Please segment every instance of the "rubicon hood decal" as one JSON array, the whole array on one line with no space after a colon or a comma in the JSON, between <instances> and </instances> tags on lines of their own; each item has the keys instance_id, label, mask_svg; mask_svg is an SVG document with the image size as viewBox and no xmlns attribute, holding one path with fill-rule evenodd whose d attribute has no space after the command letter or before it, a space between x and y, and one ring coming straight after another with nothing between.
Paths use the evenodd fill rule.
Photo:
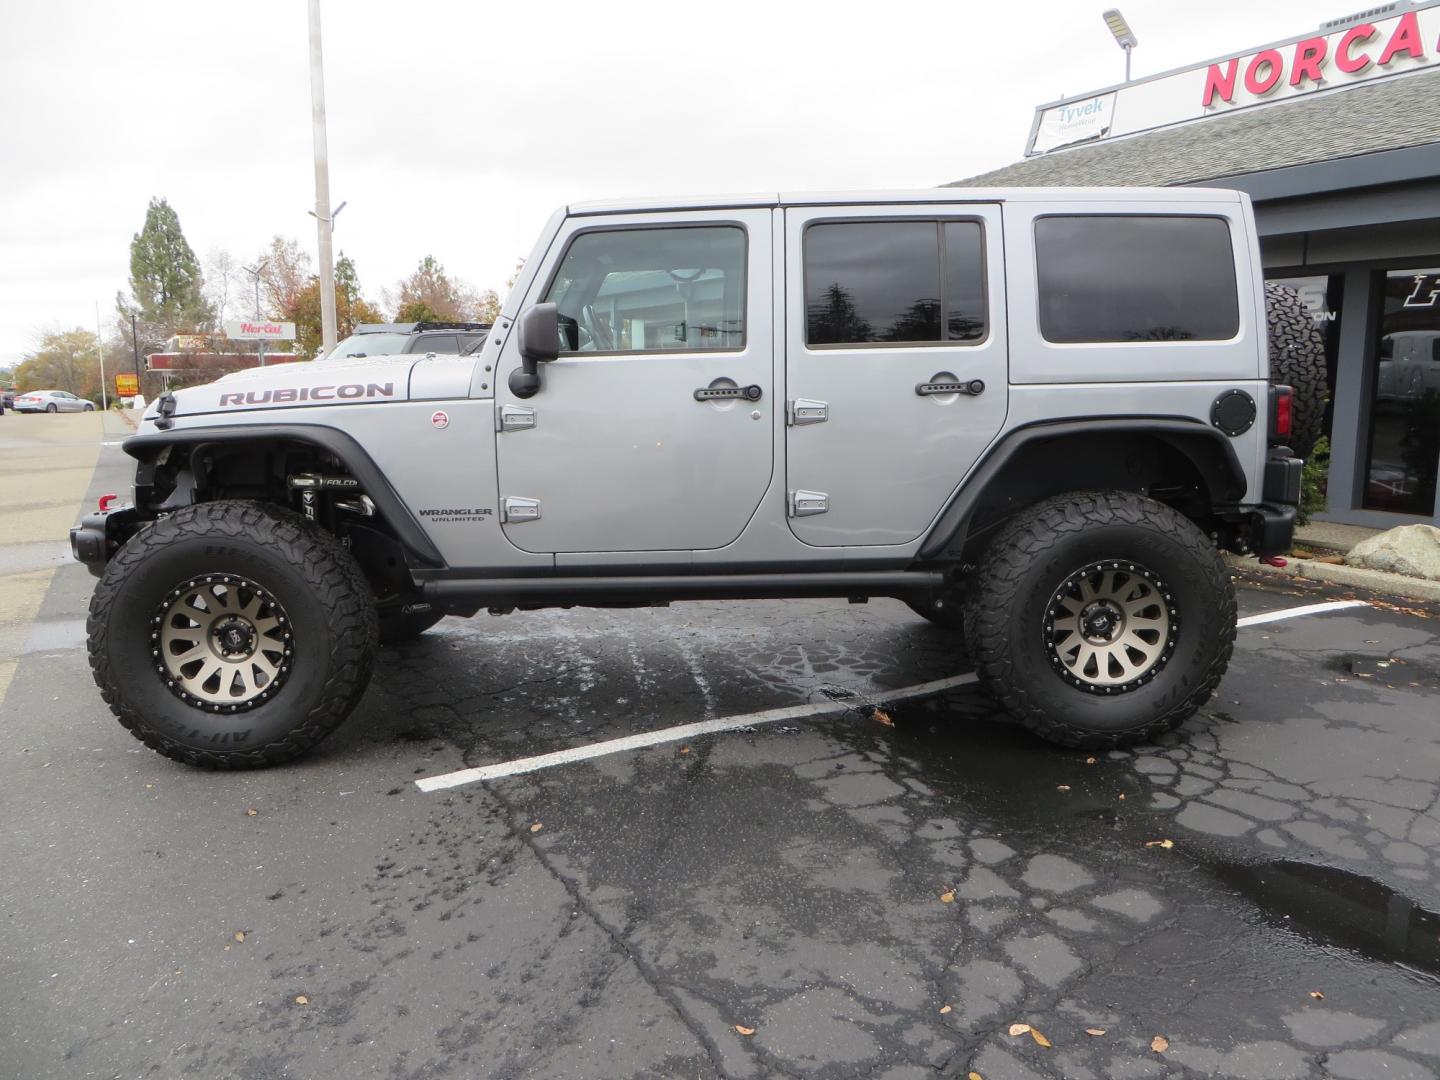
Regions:
<instances>
[{"instance_id":1,"label":"rubicon hood decal","mask_svg":"<svg viewBox=\"0 0 1440 1080\"><path fill-rule=\"evenodd\" d=\"M388 381L383 383L344 383L259 390L227 392L220 394L219 407L243 407L313 401L356 400L375 400L396 397L395 383Z\"/></svg>"}]
</instances>

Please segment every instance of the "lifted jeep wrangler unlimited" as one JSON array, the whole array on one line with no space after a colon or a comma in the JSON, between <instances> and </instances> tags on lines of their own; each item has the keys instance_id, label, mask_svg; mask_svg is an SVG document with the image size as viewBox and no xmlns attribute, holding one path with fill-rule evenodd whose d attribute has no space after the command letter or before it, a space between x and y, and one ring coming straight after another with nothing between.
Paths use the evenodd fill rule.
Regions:
<instances>
[{"instance_id":1,"label":"lifted jeep wrangler unlimited","mask_svg":"<svg viewBox=\"0 0 1440 1080\"><path fill-rule=\"evenodd\" d=\"M259 767L300 756L344 720L366 688L377 643L418 635L446 613L761 597L894 597L963 636L985 686L1032 731L1072 747L1114 747L1175 729L1210 697L1226 667L1235 634L1235 596L1219 550L1274 555L1289 547L1302 464L1284 445L1290 396L1267 380L1266 311L1254 223L1246 195L1216 190L941 190L899 194L782 195L566 207L550 220L486 343L473 356L395 356L282 366L240 373L156 399L124 450L138 460L134 504L89 516L71 533L75 556L100 576L87 623L93 675L114 713L145 744L177 760L210 767Z\"/></svg>"}]
</instances>

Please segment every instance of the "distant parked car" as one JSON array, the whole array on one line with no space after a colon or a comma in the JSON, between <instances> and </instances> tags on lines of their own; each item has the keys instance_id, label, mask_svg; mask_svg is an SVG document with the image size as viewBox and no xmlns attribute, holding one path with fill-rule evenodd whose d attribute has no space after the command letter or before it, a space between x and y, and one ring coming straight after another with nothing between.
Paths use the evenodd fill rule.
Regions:
<instances>
[{"instance_id":1,"label":"distant parked car","mask_svg":"<svg viewBox=\"0 0 1440 1080\"><path fill-rule=\"evenodd\" d=\"M95 405L91 402L64 391L54 390L26 392L15 397L13 407L18 412L69 412L94 411Z\"/></svg>"},{"instance_id":2,"label":"distant parked car","mask_svg":"<svg viewBox=\"0 0 1440 1080\"><path fill-rule=\"evenodd\" d=\"M339 359L422 353L466 355L474 352L483 344L490 329L490 324L461 322L417 322L386 324L359 324L354 334L339 342L334 350L320 359Z\"/></svg>"}]
</instances>

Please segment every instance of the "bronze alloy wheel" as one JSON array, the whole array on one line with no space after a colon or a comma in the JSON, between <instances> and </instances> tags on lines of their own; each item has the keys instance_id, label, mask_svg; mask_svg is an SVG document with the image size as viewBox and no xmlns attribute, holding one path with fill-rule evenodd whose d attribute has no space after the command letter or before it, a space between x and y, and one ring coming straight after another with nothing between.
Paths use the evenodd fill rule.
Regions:
<instances>
[{"instance_id":1,"label":"bronze alloy wheel","mask_svg":"<svg viewBox=\"0 0 1440 1080\"><path fill-rule=\"evenodd\" d=\"M1122 693L1143 686L1162 670L1173 654L1180 619L1174 597L1161 579L1141 564L1122 560L1101 560L1084 566L1067 577L1052 595L1044 617L1043 635L1052 666L1065 682L1096 695Z\"/></svg>"},{"instance_id":2,"label":"bronze alloy wheel","mask_svg":"<svg viewBox=\"0 0 1440 1080\"><path fill-rule=\"evenodd\" d=\"M237 575L215 574L189 579L167 594L152 619L151 646L157 672L179 698L195 707L218 712L236 712L252 708L273 696L283 684L293 661L292 630L284 609L271 594L251 580Z\"/></svg>"}]
</instances>

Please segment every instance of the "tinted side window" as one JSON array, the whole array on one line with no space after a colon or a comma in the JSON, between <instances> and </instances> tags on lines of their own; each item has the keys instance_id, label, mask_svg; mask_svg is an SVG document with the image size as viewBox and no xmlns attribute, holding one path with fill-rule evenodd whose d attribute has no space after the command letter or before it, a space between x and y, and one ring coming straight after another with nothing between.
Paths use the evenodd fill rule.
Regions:
<instances>
[{"instance_id":1,"label":"tinted side window","mask_svg":"<svg viewBox=\"0 0 1440 1080\"><path fill-rule=\"evenodd\" d=\"M419 337L411 352L422 353L452 354L457 352L457 343L455 335L439 334L424 334Z\"/></svg>"},{"instance_id":2,"label":"tinted side window","mask_svg":"<svg viewBox=\"0 0 1440 1080\"><path fill-rule=\"evenodd\" d=\"M1040 331L1048 341L1068 343L1230 339L1238 331L1238 301L1229 227L1224 219L1210 217L1093 215L1044 217L1035 222Z\"/></svg>"},{"instance_id":3,"label":"tinted side window","mask_svg":"<svg viewBox=\"0 0 1440 1080\"><path fill-rule=\"evenodd\" d=\"M581 234L571 242L545 298L558 306L562 334L562 352L686 351L743 348L745 341L745 233L734 225L599 231Z\"/></svg>"},{"instance_id":4,"label":"tinted side window","mask_svg":"<svg viewBox=\"0 0 1440 1080\"><path fill-rule=\"evenodd\" d=\"M985 333L983 252L981 226L973 221L912 220L819 223L809 227L803 236L807 318L806 341L809 345L884 343L932 343L979 340Z\"/></svg>"}]
</instances>

